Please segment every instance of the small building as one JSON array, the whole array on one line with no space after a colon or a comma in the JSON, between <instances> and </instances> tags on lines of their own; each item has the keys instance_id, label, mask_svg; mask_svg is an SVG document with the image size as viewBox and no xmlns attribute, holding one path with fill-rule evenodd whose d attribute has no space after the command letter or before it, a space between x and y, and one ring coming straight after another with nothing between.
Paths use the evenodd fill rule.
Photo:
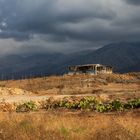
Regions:
<instances>
[{"instance_id":1,"label":"small building","mask_svg":"<svg viewBox=\"0 0 140 140\"><path fill-rule=\"evenodd\" d=\"M107 65L95 64L87 64L85 65L80 65L70 66L68 67L69 73L67 74L71 75L78 74L84 74L82 73L86 74L90 74L94 75L99 74L109 74L113 73L113 67Z\"/></svg>"}]
</instances>

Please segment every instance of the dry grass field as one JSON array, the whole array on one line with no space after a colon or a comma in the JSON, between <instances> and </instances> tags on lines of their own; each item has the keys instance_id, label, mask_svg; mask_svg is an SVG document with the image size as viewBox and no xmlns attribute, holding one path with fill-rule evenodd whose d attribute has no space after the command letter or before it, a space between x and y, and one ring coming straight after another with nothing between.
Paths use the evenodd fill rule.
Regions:
<instances>
[{"instance_id":1,"label":"dry grass field","mask_svg":"<svg viewBox=\"0 0 140 140\"><path fill-rule=\"evenodd\" d=\"M137 111L121 113L108 114L104 114L88 112L78 112L62 111L58 111L52 112L54 111L35 113L18 113L20 114L15 113L9 114L11 113L0 113L0 139L3 140L59 140L140 140L140 113L137 109Z\"/></svg>"},{"instance_id":2,"label":"dry grass field","mask_svg":"<svg viewBox=\"0 0 140 140\"><path fill-rule=\"evenodd\" d=\"M20 113L12 112L7 109L3 110L3 105L6 104L6 108L9 108L10 103L16 103L21 101L34 100L36 101L45 99L50 97L59 98L67 96L94 96L109 100L116 99L123 101L134 99L140 97L140 73L132 73L128 74L95 75L94 76L86 75L78 75L70 76L66 75L62 76L55 76L39 78L18 80L0 81L0 140L140 140L140 109L133 109L128 111L122 112L116 112L98 113L95 111L86 111L76 110L62 109L54 110L54 109L46 111L44 110L40 110L36 112Z\"/></svg>"},{"instance_id":3,"label":"dry grass field","mask_svg":"<svg viewBox=\"0 0 140 140\"><path fill-rule=\"evenodd\" d=\"M10 99L17 100L21 98L21 100L31 99L32 100L41 98L40 99L44 98L57 95L65 95L63 96L70 95L95 95L100 96L105 95L109 97L110 98L116 98L129 99L137 97L140 97L140 73L132 73L128 74L121 74L101 75L92 75L94 76L88 75L78 75L70 76L66 75L62 76L54 76L39 78L30 79L16 80L0 81L0 100L6 100Z\"/></svg>"}]
</instances>

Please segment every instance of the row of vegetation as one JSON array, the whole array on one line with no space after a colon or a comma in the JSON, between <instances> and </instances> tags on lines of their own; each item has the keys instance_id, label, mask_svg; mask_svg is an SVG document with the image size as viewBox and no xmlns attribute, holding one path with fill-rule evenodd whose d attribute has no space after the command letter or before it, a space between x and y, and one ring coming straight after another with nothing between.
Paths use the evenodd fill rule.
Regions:
<instances>
[{"instance_id":1,"label":"row of vegetation","mask_svg":"<svg viewBox=\"0 0 140 140\"><path fill-rule=\"evenodd\" d=\"M119 111L124 111L129 109L133 109L140 108L140 98L135 99L127 101L128 102L121 102L120 100L106 101L102 101L94 97L84 97L80 98L76 97L70 97L68 98L64 98L59 100L55 100L52 98L50 98L44 102L41 103L40 107L37 106L35 102L29 101L31 102L22 103L24 104L17 105L16 110L18 112L24 112L33 111L37 111L39 108L48 110L51 109L57 109L61 108L68 109L83 110L87 110L101 112Z\"/></svg>"}]
</instances>

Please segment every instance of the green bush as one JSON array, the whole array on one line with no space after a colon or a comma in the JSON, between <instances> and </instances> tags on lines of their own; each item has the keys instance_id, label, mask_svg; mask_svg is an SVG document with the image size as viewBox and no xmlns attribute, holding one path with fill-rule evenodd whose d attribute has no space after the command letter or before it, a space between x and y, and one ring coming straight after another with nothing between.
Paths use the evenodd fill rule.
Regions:
<instances>
[{"instance_id":1,"label":"green bush","mask_svg":"<svg viewBox=\"0 0 140 140\"><path fill-rule=\"evenodd\" d=\"M37 107L35 103L31 101L27 102L26 102L17 106L16 108L16 112L25 112L36 111L37 109Z\"/></svg>"},{"instance_id":2,"label":"green bush","mask_svg":"<svg viewBox=\"0 0 140 140\"><path fill-rule=\"evenodd\" d=\"M140 98L138 99L136 99L129 101L124 105L125 109L129 109L138 108L140 107Z\"/></svg>"},{"instance_id":3,"label":"green bush","mask_svg":"<svg viewBox=\"0 0 140 140\"><path fill-rule=\"evenodd\" d=\"M107 110L106 106L103 104L97 104L95 108L97 110L95 111L102 112L106 112Z\"/></svg>"},{"instance_id":4,"label":"green bush","mask_svg":"<svg viewBox=\"0 0 140 140\"><path fill-rule=\"evenodd\" d=\"M122 111L124 109L124 105L118 100L114 100L113 102L112 100L111 106L112 104L112 109L116 111Z\"/></svg>"},{"instance_id":5,"label":"green bush","mask_svg":"<svg viewBox=\"0 0 140 140\"><path fill-rule=\"evenodd\" d=\"M78 108L79 108L83 110L84 109L88 109L93 110L95 107L96 102L97 104L97 99L96 101L95 97L86 97L82 98L79 102Z\"/></svg>"},{"instance_id":6,"label":"green bush","mask_svg":"<svg viewBox=\"0 0 140 140\"><path fill-rule=\"evenodd\" d=\"M79 102L74 99L70 98L71 99L65 99L64 97L64 99L60 101L59 106L59 107L63 107L69 109L78 109Z\"/></svg>"}]
</instances>

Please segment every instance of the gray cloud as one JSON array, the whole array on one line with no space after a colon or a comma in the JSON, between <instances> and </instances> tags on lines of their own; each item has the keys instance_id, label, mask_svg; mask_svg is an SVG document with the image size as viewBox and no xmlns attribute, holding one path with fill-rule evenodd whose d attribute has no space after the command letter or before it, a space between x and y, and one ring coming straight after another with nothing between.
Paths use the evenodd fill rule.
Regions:
<instances>
[{"instance_id":1,"label":"gray cloud","mask_svg":"<svg viewBox=\"0 0 140 140\"><path fill-rule=\"evenodd\" d=\"M21 1L15 0L7 0L5 1L0 3L1 7L1 18L7 22L8 26L8 28L13 29L24 31L30 31L28 30L35 31L41 31L41 32L49 30L50 31L52 27L56 26L57 23L70 22L79 22L86 19L91 18L98 18L109 19L114 17L115 13L110 9L105 9L105 7L96 4L96 3L97 2L92 3L92 6L89 5L89 3L83 0L77 0L80 2L76 5L75 6L74 1L68 4L63 0L40 0L33 1L35 0L30 0L26 1L26 0ZM4 6L8 5L8 7L4 7ZM100 8L100 10L97 9ZM95 3L96 5L94 6Z\"/></svg>"},{"instance_id":2,"label":"gray cloud","mask_svg":"<svg viewBox=\"0 0 140 140\"><path fill-rule=\"evenodd\" d=\"M140 5L140 0L124 0L130 4L136 5Z\"/></svg>"},{"instance_id":3,"label":"gray cloud","mask_svg":"<svg viewBox=\"0 0 140 140\"><path fill-rule=\"evenodd\" d=\"M4 40L5 39L14 39L15 44L19 42L21 43L20 47L24 46L24 50L27 49L31 50L32 46L37 46L44 51L43 47L47 49L44 50L63 51L76 51L80 49L90 48L100 46L107 43L120 41L124 40L127 41L140 40L140 31L139 27L140 23L140 18L138 14L140 10L137 6L128 5L122 0L115 1L101 0L72 0L68 1L64 0L10 0L0 0L0 38ZM139 4L139 0L132 0L131 4ZM19 52L16 48L12 50ZM131 1L127 0L128 4Z\"/></svg>"}]
</instances>

